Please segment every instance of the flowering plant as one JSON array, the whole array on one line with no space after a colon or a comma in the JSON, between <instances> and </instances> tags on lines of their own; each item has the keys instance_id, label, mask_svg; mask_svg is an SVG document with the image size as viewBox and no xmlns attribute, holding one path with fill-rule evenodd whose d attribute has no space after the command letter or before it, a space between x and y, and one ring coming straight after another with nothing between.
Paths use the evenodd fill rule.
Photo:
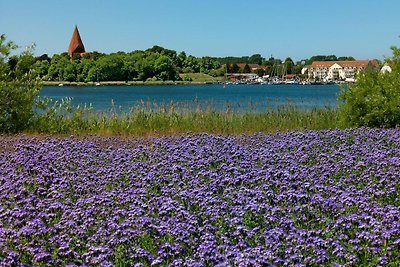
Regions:
<instances>
[{"instance_id":1,"label":"flowering plant","mask_svg":"<svg viewBox=\"0 0 400 267\"><path fill-rule=\"evenodd\" d=\"M400 262L400 181L400 132L396 130L362 129L294 132L245 136L216 136L207 134L141 139L125 139L114 137L59 138L53 137L2 137L0 142L0 266L30 265L49 266L241 266L397 266Z\"/></svg>"}]
</instances>

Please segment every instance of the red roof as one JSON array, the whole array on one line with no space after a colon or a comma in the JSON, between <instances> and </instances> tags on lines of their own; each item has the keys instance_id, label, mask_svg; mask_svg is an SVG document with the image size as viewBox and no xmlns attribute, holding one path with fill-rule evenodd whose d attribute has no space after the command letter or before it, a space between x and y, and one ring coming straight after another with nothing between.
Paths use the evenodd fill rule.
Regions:
<instances>
[{"instance_id":1,"label":"red roof","mask_svg":"<svg viewBox=\"0 0 400 267\"><path fill-rule=\"evenodd\" d=\"M264 70L268 69L268 66L261 65L257 64L253 64L241 63L237 63L239 64L235 64L241 69L245 69L244 68L246 64L250 67L251 70L259 69L263 69ZM234 64L230 64L231 66Z\"/></svg>"},{"instance_id":2,"label":"red roof","mask_svg":"<svg viewBox=\"0 0 400 267\"><path fill-rule=\"evenodd\" d=\"M310 68L312 69L321 68L328 68L335 64L337 64L344 68L365 68L370 64L375 67L378 66L378 62L375 60L355 60L351 61L315 61L311 64Z\"/></svg>"},{"instance_id":3,"label":"red roof","mask_svg":"<svg viewBox=\"0 0 400 267\"><path fill-rule=\"evenodd\" d=\"M75 53L80 53L80 54L85 52L85 49L79 33L77 26L76 25L70 42L68 50L68 54L72 57Z\"/></svg>"}]
</instances>

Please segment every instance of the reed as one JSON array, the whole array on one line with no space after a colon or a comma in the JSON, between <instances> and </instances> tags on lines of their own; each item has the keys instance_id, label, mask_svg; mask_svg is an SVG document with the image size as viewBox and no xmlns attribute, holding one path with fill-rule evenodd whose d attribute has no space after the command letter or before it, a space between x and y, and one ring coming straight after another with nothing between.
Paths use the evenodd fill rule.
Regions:
<instances>
[{"instance_id":1,"label":"reed","mask_svg":"<svg viewBox=\"0 0 400 267\"><path fill-rule=\"evenodd\" d=\"M222 111L217 111L207 104L193 103L193 105L180 105L172 102L167 105L161 105L154 103L140 103L126 111L114 106L105 112L96 112L89 106L71 108L71 101L65 100L48 104L43 112L38 112L29 129L29 133L68 134L126 135L135 135L139 136L150 135L165 135L204 132L218 134L234 134L313 129L311 130L339 128L338 112L332 108L316 108L309 110L297 110L291 103L261 112L250 110L246 112L235 111L230 104Z\"/></svg>"}]
</instances>

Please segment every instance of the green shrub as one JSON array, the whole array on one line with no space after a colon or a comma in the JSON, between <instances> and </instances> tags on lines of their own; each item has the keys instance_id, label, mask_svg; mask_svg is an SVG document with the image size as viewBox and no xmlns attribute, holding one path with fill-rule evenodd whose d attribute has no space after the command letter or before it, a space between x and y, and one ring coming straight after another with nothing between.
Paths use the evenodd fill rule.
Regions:
<instances>
[{"instance_id":1,"label":"green shrub","mask_svg":"<svg viewBox=\"0 0 400 267\"><path fill-rule=\"evenodd\" d=\"M183 79L185 81L193 81L193 80L190 76L186 74Z\"/></svg>"},{"instance_id":2,"label":"green shrub","mask_svg":"<svg viewBox=\"0 0 400 267\"><path fill-rule=\"evenodd\" d=\"M13 133L19 132L25 129L29 126L34 115L33 106L34 102L39 91L39 87L36 82L29 81L29 79L24 78L22 79L15 79L8 82L0 81L0 132Z\"/></svg>"},{"instance_id":3,"label":"green shrub","mask_svg":"<svg viewBox=\"0 0 400 267\"><path fill-rule=\"evenodd\" d=\"M20 55L14 58L18 60L13 69L7 61L12 50L16 48L15 44L11 42L6 42L5 35L1 35L0 38L0 132L20 132L28 127L34 115L33 105L40 89L40 84L35 78L35 74L31 70L31 65L33 62L33 56L30 49L28 49Z\"/></svg>"},{"instance_id":4,"label":"green shrub","mask_svg":"<svg viewBox=\"0 0 400 267\"><path fill-rule=\"evenodd\" d=\"M339 108L339 117L343 126L355 126L382 127L386 128L391 127L396 127L400 126L400 49L396 47L392 47L393 57L387 60L387 64L392 68L391 72L382 73L378 70L369 70L359 74L356 83L347 88L343 88L340 94L340 98L343 102Z\"/></svg>"}]
</instances>

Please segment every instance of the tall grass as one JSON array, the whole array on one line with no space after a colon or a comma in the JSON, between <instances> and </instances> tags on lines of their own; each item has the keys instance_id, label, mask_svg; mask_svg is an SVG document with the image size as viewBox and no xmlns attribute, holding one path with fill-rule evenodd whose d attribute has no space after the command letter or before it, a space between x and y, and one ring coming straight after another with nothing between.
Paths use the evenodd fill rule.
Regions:
<instances>
[{"instance_id":1,"label":"tall grass","mask_svg":"<svg viewBox=\"0 0 400 267\"><path fill-rule=\"evenodd\" d=\"M71 101L67 99L57 102L48 99L43 102L43 98L38 106L43 110L38 112L33 121L29 133L68 134L129 135L163 135L205 132L219 134L233 134L311 129L327 129L338 128L338 118L336 109L330 108L315 108L311 110L298 110L289 103L260 113L255 111L241 112L232 110L229 106L224 111L218 111L208 106L197 105L189 108L177 108L177 104L172 102L167 105L156 105L142 103L130 108L128 112L114 107L105 112L96 112L89 106L79 107L72 107Z\"/></svg>"}]
</instances>

